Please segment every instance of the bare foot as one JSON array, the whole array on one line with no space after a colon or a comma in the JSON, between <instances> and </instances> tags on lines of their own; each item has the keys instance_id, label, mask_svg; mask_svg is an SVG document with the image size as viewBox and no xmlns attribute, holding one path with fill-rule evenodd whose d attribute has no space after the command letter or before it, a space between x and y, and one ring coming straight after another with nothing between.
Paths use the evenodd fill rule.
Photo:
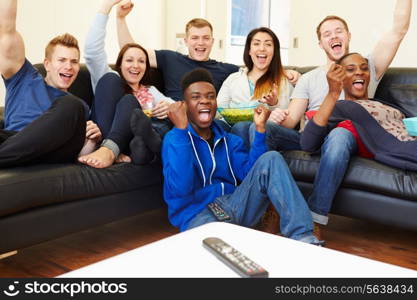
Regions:
<instances>
[{"instance_id":1,"label":"bare foot","mask_svg":"<svg viewBox=\"0 0 417 300\"><path fill-rule=\"evenodd\" d=\"M100 147L99 149L89 154L78 157L78 161L82 163L90 166L96 168L105 168L110 166L114 163L115 157L114 153L108 148L104 147Z\"/></svg>"},{"instance_id":2,"label":"bare foot","mask_svg":"<svg viewBox=\"0 0 417 300\"><path fill-rule=\"evenodd\" d=\"M132 162L131 158L127 155L123 154L120 154L116 160L115 162L118 163L130 163Z\"/></svg>"}]
</instances>

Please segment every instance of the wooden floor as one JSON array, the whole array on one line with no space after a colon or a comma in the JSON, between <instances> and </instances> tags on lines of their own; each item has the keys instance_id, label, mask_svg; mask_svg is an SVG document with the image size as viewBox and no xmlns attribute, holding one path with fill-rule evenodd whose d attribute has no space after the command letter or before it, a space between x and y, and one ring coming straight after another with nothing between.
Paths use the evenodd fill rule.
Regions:
<instances>
[{"instance_id":1,"label":"wooden floor","mask_svg":"<svg viewBox=\"0 0 417 300\"><path fill-rule=\"evenodd\" d=\"M161 209L79 233L21 250L16 255L0 260L0 277L53 277L76 269L177 233L176 229L169 225L165 211ZM323 232L324 237L327 242L326 247L337 250L412 269L417 270L417 232L404 230L373 223L337 216L331 216L329 224Z\"/></svg>"}]
</instances>

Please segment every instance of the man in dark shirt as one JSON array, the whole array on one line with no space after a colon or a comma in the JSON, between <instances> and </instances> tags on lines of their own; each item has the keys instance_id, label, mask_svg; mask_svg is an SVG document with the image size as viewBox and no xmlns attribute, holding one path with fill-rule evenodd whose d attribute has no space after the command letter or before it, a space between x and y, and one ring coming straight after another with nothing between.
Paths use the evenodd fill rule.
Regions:
<instances>
[{"instance_id":1,"label":"man in dark shirt","mask_svg":"<svg viewBox=\"0 0 417 300\"><path fill-rule=\"evenodd\" d=\"M180 80L185 74L196 68L203 68L208 70L212 75L216 92L218 92L223 82L230 74L238 71L239 67L236 65L219 62L209 58L214 43L212 26L206 19L196 18L189 21L186 25L186 31L185 43L188 49L188 55L169 50L159 50L147 49L151 67L157 68L161 70L164 78L165 88L165 95L175 100L181 100L182 96ZM127 43L135 42L129 31L125 18L129 14L133 7L133 3L128 2L118 6L117 15L117 23L119 39L119 46L122 47ZM300 74L297 71L287 70L285 74L294 85Z\"/></svg>"},{"instance_id":2,"label":"man in dark shirt","mask_svg":"<svg viewBox=\"0 0 417 300\"><path fill-rule=\"evenodd\" d=\"M101 138L101 134L96 124L90 121L86 122L88 111L86 104L76 97L68 93L68 89L76 79L80 68L79 63L80 54L77 40L71 34L66 34L56 37L49 42L46 48L44 64L46 71L45 80L25 57L25 48L23 40L16 28L17 0L1 0L0 5L0 71L6 87L5 112L5 128L0 130L0 168L35 162L63 162L74 161L81 149L88 150L94 147L97 140Z\"/></svg>"}]
</instances>

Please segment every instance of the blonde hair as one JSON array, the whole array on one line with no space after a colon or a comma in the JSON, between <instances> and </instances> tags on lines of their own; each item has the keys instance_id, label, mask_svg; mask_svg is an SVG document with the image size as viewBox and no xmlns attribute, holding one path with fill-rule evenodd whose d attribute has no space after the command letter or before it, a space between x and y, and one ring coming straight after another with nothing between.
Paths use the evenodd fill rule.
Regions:
<instances>
[{"instance_id":1,"label":"blonde hair","mask_svg":"<svg viewBox=\"0 0 417 300\"><path fill-rule=\"evenodd\" d=\"M201 28L205 27L209 27L212 34L213 34L213 28L211 24L207 20L200 18L194 18L187 23L185 28L185 32L187 35L191 27Z\"/></svg>"},{"instance_id":2,"label":"blonde hair","mask_svg":"<svg viewBox=\"0 0 417 300\"><path fill-rule=\"evenodd\" d=\"M51 40L47 45L45 49L45 58L50 59L54 49L57 45L61 45L69 48L73 48L77 49L80 54L80 50L79 48L77 39L72 35L68 33L64 34L56 37Z\"/></svg>"}]
</instances>

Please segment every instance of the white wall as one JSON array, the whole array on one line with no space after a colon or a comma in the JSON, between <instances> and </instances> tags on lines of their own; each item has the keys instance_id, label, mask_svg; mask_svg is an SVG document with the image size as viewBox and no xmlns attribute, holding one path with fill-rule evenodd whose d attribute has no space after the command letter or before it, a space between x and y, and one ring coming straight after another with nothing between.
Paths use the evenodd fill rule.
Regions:
<instances>
[{"instance_id":1,"label":"white wall","mask_svg":"<svg viewBox=\"0 0 417 300\"><path fill-rule=\"evenodd\" d=\"M227 0L166 0L166 43L165 45L167 49L176 50L177 48L176 40L177 34L185 34L185 26L187 22L194 18L200 17L208 20L212 24L215 41L210 57L220 61L224 60L225 52L224 50L225 44L227 25Z\"/></svg>"},{"instance_id":2,"label":"white wall","mask_svg":"<svg viewBox=\"0 0 417 300\"><path fill-rule=\"evenodd\" d=\"M317 42L315 28L322 18L330 14L335 14L344 18L348 21L352 35L351 50L366 54L372 51L373 47L379 38L391 25L395 0L353 0L345 1L323 0L292 0L290 16L290 37L289 64L298 66L317 65L325 63L325 57ZM128 19L128 23L136 41L148 48L161 49L161 48L176 49L175 37L177 33L183 33L186 22L195 17L205 17L214 25L214 36L216 41L211 57L218 60L225 60L225 51L224 47L228 29L227 10L227 0L134 0L135 7ZM27 56L32 62L41 62L43 58L44 48L47 42L54 36L68 31L78 37L83 48L85 36L92 19L102 0L19 0L18 17L17 25L25 40ZM417 48L417 8L414 0L414 7L410 29L397 54L392 66L417 67L417 58L414 54ZM109 61L115 61L119 48L118 49L113 12L108 27L107 49L109 56ZM4 105L4 90L1 82L0 87L0 105ZM292 41L294 37L298 37L299 47L293 48Z\"/></svg>"},{"instance_id":3,"label":"white wall","mask_svg":"<svg viewBox=\"0 0 417 300\"><path fill-rule=\"evenodd\" d=\"M350 51L358 52L366 55L370 53L377 42L384 32L391 28L396 0L353 0L345 1L323 0L292 0L290 23L290 40L298 36L299 48L295 49L291 46L289 53L289 65L306 66L324 64L326 60L324 52L319 48L315 31L318 24L326 15L337 15L345 19L349 26L352 36L350 47ZM410 28L391 66L406 67L417 67L417 57L415 54L417 47L417 3L413 1L413 10L411 20Z\"/></svg>"},{"instance_id":4,"label":"white wall","mask_svg":"<svg viewBox=\"0 0 417 300\"><path fill-rule=\"evenodd\" d=\"M44 55L44 49L49 40L55 36L65 32L69 32L78 38L81 50L81 57L83 50L85 37L94 16L103 0L18 0L18 11L17 28L24 38L26 49L26 56L33 63L38 63L43 61ZM146 47L159 49L165 47L165 0L136 0L134 9L127 19L132 33L136 41L142 44ZM115 61L119 50L117 39L114 12L112 12L108 27L108 32L106 42L106 47L110 63ZM0 85L0 106L4 106L4 87L3 82Z\"/></svg>"}]
</instances>

